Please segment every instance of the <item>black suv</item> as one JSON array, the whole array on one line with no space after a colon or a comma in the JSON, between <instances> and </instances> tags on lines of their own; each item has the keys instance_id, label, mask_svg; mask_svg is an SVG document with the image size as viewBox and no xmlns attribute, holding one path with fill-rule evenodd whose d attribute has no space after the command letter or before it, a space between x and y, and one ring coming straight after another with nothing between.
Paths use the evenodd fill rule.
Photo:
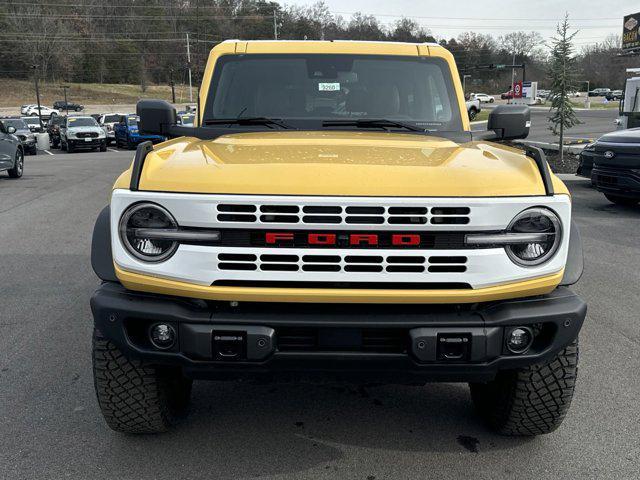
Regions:
<instances>
[{"instance_id":1,"label":"black suv","mask_svg":"<svg viewBox=\"0 0 640 480\"><path fill-rule=\"evenodd\" d=\"M55 101L53 104L53 108L62 111L72 111L79 112L83 110L84 106L79 104L71 103L63 101Z\"/></svg>"},{"instance_id":2,"label":"black suv","mask_svg":"<svg viewBox=\"0 0 640 480\"><path fill-rule=\"evenodd\" d=\"M592 184L600 191L613 203L627 205L636 205L640 200L640 128L613 132L600 137L596 142L586 147L581 154L581 161L578 171L578 175L589 176L589 169Z\"/></svg>"}]
</instances>

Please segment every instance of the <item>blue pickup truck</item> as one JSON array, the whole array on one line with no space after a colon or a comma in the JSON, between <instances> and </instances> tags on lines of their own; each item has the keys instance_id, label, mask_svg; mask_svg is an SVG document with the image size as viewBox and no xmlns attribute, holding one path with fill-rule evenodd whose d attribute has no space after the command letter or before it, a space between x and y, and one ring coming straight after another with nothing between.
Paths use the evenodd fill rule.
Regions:
<instances>
[{"instance_id":1,"label":"blue pickup truck","mask_svg":"<svg viewBox=\"0 0 640 480\"><path fill-rule=\"evenodd\" d=\"M144 141L151 141L155 144L163 141L167 138L157 135L144 135L139 133L138 126L139 117L133 113L128 115L121 115L118 123L114 124L113 129L114 130L116 146L124 148L133 149L140 143Z\"/></svg>"}]
</instances>

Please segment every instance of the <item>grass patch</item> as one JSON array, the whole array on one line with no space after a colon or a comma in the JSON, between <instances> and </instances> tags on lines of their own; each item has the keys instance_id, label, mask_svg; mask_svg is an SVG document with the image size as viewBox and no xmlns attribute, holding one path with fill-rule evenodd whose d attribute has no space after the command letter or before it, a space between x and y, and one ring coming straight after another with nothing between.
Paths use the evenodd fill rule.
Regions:
<instances>
[{"instance_id":1,"label":"grass patch","mask_svg":"<svg viewBox=\"0 0 640 480\"><path fill-rule=\"evenodd\" d=\"M163 85L149 85L143 93L140 85L117 84L81 83L43 83L39 84L41 104L51 107L54 101L65 99L60 85L70 85L67 95L68 102L93 105L132 104L143 98L158 98L171 101L171 90L169 86ZM35 87L33 81L0 78L0 88L3 94L0 98L0 108L17 107L23 104L36 103ZM176 100L181 103L188 103L188 86L176 86Z\"/></svg>"}]
</instances>

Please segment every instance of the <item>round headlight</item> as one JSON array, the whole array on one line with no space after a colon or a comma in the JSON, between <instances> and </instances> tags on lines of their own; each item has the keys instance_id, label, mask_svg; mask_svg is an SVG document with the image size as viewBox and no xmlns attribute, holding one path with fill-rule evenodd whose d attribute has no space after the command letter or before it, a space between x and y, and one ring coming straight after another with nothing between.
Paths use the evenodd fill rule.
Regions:
<instances>
[{"instance_id":1,"label":"round headlight","mask_svg":"<svg viewBox=\"0 0 640 480\"><path fill-rule=\"evenodd\" d=\"M524 266L537 266L549 260L557 251L560 245L562 234L562 228L561 223L557 215L550 210L543 208L530 208L518 214L512 221L508 228L509 233L523 233L540 234L540 240L523 243L509 245L505 247L507 253L511 260L517 264Z\"/></svg>"},{"instance_id":2,"label":"round headlight","mask_svg":"<svg viewBox=\"0 0 640 480\"><path fill-rule=\"evenodd\" d=\"M132 205L122 215L119 225L119 232L121 240L127 251L137 258L147 262L158 262L168 259L177 249L178 243L171 240L157 238L153 233L153 229L177 229L177 223L170 213L164 208L152 203L145 202Z\"/></svg>"}]
</instances>

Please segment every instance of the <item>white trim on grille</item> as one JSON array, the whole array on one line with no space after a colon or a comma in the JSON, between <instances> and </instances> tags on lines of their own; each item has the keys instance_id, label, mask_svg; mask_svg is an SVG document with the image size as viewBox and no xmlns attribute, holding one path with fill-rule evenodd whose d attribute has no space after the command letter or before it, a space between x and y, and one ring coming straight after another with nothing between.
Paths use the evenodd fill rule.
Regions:
<instances>
[{"instance_id":1,"label":"white trim on grille","mask_svg":"<svg viewBox=\"0 0 640 480\"><path fill-rule=\"evenodd\" d=\"M125 270L202 285L209 285L218 280L245 281L379 282L435 283L465 283L477 288L538 277L558 272L565 266L569 239L566 233L558 251L550 261L540 266L524 267L513 264L502 248L491 248L447 250L413 249L385 249L255 248L222 246L180 245L176 253L167 261L153 264L143 262L131 256L122 245L117 234L117 224L124 210L133 203L147 201L158 203L170 211L180 226L219 228L309 230L331 230L424 231L476 231L504 229L519 212L530 207L543 206L553 209L561 219L564 232L568 233L571 214L570 199L565 194L551 197L439 198L335 197L265 196L184 194L149 192L134 192L119 189L113 192L111 208L112 249L115 262ZM345 209L349 206L416 207L463 207L469 207L469 224L420 224L404 225L374 224L346 224L265 223L258 220L250 223L222 222L217 219L217 204L230 203L261 205L338 205ZM429 267L428 258L434 256L453 256L466 257L465 271L429 272L427 267L423 272L387 272L388 256L422 256L426 259L423 265ZM302 257L310 255L332 255L340 257L340 270L333 272L304 272ZM220 270L218 254L248 254L256 255L256 270ZM383 267L381 272L350 272L344 270L346 256L381 256L384 260L378 264ZM260 255L286 255L297 255L296 271L266 271L261 269Z\"/></svg>"}]
</instances>

